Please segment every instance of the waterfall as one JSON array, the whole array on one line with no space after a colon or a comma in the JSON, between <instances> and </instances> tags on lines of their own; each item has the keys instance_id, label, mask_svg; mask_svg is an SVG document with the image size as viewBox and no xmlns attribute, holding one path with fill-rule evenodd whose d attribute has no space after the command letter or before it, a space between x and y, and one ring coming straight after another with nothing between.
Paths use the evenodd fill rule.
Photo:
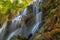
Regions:
<instances>
[{"instance_id":1,"label":"waterfall","mask_svg":"<svg viewBox=\"0 0 60 40\"><path fill-rule=\"evenodd\" d=\"M39 27L39 23L41 23L41 18L42 12L38 13L36 15L36 22L33 27L31 33L33 34L37 31Z\"/></svg>"},{"instance_id":2,"label":"waterfall","mask_svg":"<svg viewBox=\"0 0 60 40\"><path fill-rule=\"evenodd\" d=\"M13 33L14 29L15 31L17 27L22 18L23 15L26 15L27 11L27 8L25 8L22 12L21 16L18 12L17 18L16 16L12 21L11 27L10 28Z\"/></svg>"},{"instance_id":3,"label":"waterfall","mask_svg":"<svg viewBox=\"0 0 60 40\"><path fill-rule=\"evenodd\" d=\"M31 33L34 34L38 28L39 22L37 22L34 26Z\"/></svg>"},{"instance_id":4,"label":"waterfall","mask_svg":"<svg viewBox=\"0 0 60 40\"><path fill-rule=\"evenodd\" d=\"M24 29L26 28L22 27L22 31L21 29L20 31L25 34L26 37L28 37L30 33L33 34L38 30L39 26L39 25L41 22L41 18L42 12L39 12L39 8L40 7L36 6L36 21L34 25L30 27L28 31ZM19 35L15 33L18 33L19 29L18 31L15 31L9 35L8 40L9 40L15 35ZM22 15L26 15L27 11L27 8L26 8L22 11ZM34 10L35 10L35 9L34 8ZM13 22L13 24L14 24L14 23Z\"/></svg>"},{"instance_id":5,"label":"waterfall","mask_svg":"<svg viewBox=\"0 0 60 40\"><path fill-rule=\"evenodd\" d=\"M12 26L11 24L10 31L11 31L9 36L8 36L7 40L10 40L15 34L16 36L18 32L22 30L16 29L18 26L17 26L19 22L20 21L21 21L22 16L20 15L18 16L12 20Z\"/></svg>"},{"instance_id":6,"label":"waterfall","mask_svg":"<svg viewBox=\"0 0 60 40\"><path fill-rule=\"evenodd\" d=\"M18 24L21 20L22 16L20 15L18 16L12 20L12 24L10 28L11 28L11 32L12 31L16 30Z\"/></svg>"},{"instance_id":7,"label":"waterfall","mask_svg":"<svg viewBox=\"0 0 60 40\"><path fill-rule=\"evenodd\" d=\"M39 12L39 7L38 7L39 5L36 4L33 4L33 2L31 2L30 4L33 4L33 6L34 6L33 9L35 11L33 13L35 14L36 17L36 22L34 23L34 25L32 25L31 27L30 26L28 30L25 29L26 27L17 28L19 24L19 22L21 22L21 20L23 16L26 15L27 12L27 8L26 8L21 12L21 14L19 12L18 15L12 20L11 26L9 27L9 32L11 33L8 36L7 40L10 40L12 37L16 36L21 33L23 35L24 34L27 38L30 34L33 34L34 35L34 34L38 29L39 28L39 25L41 23L41 15L42 15L42 12ZM0 38L3 37L3 35L5 31L5 28L6 28L7 22L6 22L3 24L2 28L0 28L0 34L1 35ZM34 0L35 3L37 0ZM34 8L34 7L36 7ZM36 9L35 8L36 8ZM2 35L1 34L2 34ZM6 40L6 39L5 40Z\"/></svg>"},{"instance_id":8,"label":"waterfall","mask_svg":"<svg viewBox=\"0 0 60 40\"><path fill-rule=\"evenodd\" d=\"M2 32L5 28L7 24L7 22L5 22L2 27L1 29L0 27L0 35Z\"/></svg>"},{"instance_id":9,"label":"waterfall","mask_svg":"<svg viewBox=\"0 0 60 40\"><path fill-rule=\"evenodd\" d=\"M6 39L9 40L14 36L15 36L21 32L22 28L21 28L19 29L18 29L10 34L8 38Z\"/></svg>"},{"instance_id":10,"label":"waterfall","mask_svg":"<svg viewBox=\"0 0 60 40\"><path fill-rule=\"evenodd\" d=\"M0 28L0 40L2 40L3 36L5 32L5 27L6 29L7 22L5 22L2 26L2 28Z\"/></svg>"},{"instance_id":11,"label":"waterfall","mask_svg":"<svg viewBox=\"0 0 60 40\"><path fill-rule=\"evenodd\" d=\"M39 4L40 0L34 0L36 2L37 1L37 4L34 3L33 10L36 10L32 12L36 13L36 21L31 30L32 35L33 34L38 30L39 26L39 25L41 22L41 18L42 12L39 12Z\"/></svg>"},{"instance_id":12,"label":"waterfall","mask_svg":"<svg viewBox=\"0 0 60 40\"><path fill-rule=\"evenodd\" d=\"M18 33L20 33L22 29L22 26L19 30L19 28L16 30L18 23L21 21L22 17L22 16L26 15L27 11L27 8L25 8L22 12L22 14L17 16L17 17L12 20L12 24L10 28L12 30L9 30L13 32L8 36L7 40L10 40L14 35L18 35Z\"/></svg>"},{"instance_id":13,"label":"waterfall","mask_svg":"<svg viewBox=\"0 0 60 40\"><path fill-rule=\"evenodd\" d=\"M23 11L22 15L26 15L27 11L27 9L26 7Z\"/></svg>"}]
</instances>

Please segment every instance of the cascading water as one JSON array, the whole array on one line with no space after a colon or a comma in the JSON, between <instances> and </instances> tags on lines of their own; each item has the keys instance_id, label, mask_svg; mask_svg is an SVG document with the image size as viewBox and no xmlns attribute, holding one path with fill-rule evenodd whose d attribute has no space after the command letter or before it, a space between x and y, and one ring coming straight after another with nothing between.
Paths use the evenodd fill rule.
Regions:
<instances>
[{"instance_id":1,"label":"cascading water","mask_svg":"<svg viewBox=\"0 0 60 40\"><path fill-rule=\"evenodd\" d=\"M22 16L20 15L18 16L12 20L12 23L10 28L12 32L13 31L16 30L18 24L21 20Z\"/></svg>"},{"instance_id":2,"label":"cascading water","mask_svg":"<svg viewBox=\"0 0 60 40\"><path fill-rule=\"evenodd\" d=\"M39 27L39 23L41 23L41 18L40 20L41 16L42 13L40 12L41 13L37 13L36 16L36 23L35 23L33 28L31 32L33 34L37 31Z\"/></svg>"},{"instance_id":3,"label":"cascading water","mask_svg":"<svg viewBox=\"0 0 60 40\"><path fill-rule=\"evenodd\" d=\"M40 20L41 16L40 18L41 14L40 16L41 13L39 13L39 2L38 1L40 0L37 0L38 3L33 6L34 7L36 8L34 9L36 12L36 21L34 25L33 26L31 33L33 34L38 30L40 21L42 20ZM35 1L36 3L36 0L34 0Z\"/></svg>"},{"instance_id":4,"label":"cascading water","mask_svg":"<svg viewBox=\"0 0 60 40\"><path fill-rule=\"evenodd\" d=\"M0 40L2 40L3 35L5 32L5 30L7 23L6 21L2 26L2 28L0 28Z\"/></svg>"},{"instance_id":5,"label":"cascading water","mask_svg":"<svg viewBox=\"0 0 60 40\"><path fill-rule=\"evenodd\" d=\"M28 36L31 34L34 35L34 33L38 30L39 26L39 25L41 22L41 18L42 12L39 12L39 8L40 7L36 6L36 21L34 25L30 27L28 31L26 31L25 35ZM33 10L35 10L34 8ZM34 11L34 13L35 13L35 12Z\"/></svg>"},{"instance_id":6,"label":"cascading water","mask_svg":"<svg viewBox=\"0 0 60 40\"><path fill-rule=\"evenodd\" d=\"M5 22L2 27L1 29L0 27L0 35L2 32L5 28L7 24L7 22Z\"/></svg>"},{"instance_id":7,"label":"cascading water","mask_svg":"<svg viewBox=\"0 0 60 40\"><path fill-rule=\"evenodd\" d=\"M17 17L12 20L12 26L10 27L12 32L13 31L12 33L8 36L7 40L10 40L14 35L17 35L18 33L20 33L19 31L21 31L22 30L22 28L21 29L18 29L16 30L18 24L21 21L23 15L26 15L27 12L27 8L24 9L21 15L19 15ZM14 32L13 30L15 30ZM17 33L17 34L16 33Z\"/></svg>"},{"instance_id":8,"label":"cascading water","mask_svg":"<svg viewBox=\"0 0 60 40\"><path fill-rule=\"evenodd\" d=\"M36 5L36 21L35 24L29 28L29 30L28 31L24 27L21 27L21 28L17 28L17 26L21 20L22 18L22 16L26 15L27 12L27 8L26 8L22 11L21 15L19 13L16 18L16 17L12 20L11 26L9 27L10 30L9 30L10 34L8 36L7 40L10 40L15 35L16 37L20 32L23 32L26 36L29 36L29 34L34 34L38 29L39 28L39 24L41 23L41 15L42 15L42 12L39 13L39 7ZM0 34L3 32L4 33L4 30L5 30L7 23L4 23L3 25L2 28L0 28ZM35 2L37 1L35 0ZM33 10L35 10L34 8ZM0 36L0 38L2 37ZM3 36L3 34L2 35ZM33 5L34 5L34 4ZM16 28L17 28L17 29Z\"/></svg>"},{"instance_id":9,"label":"cascading water","mask_svg":"<svg viewBox=\"0 0 60 40\"><path fill-rule=\"evenodd\" d=\"M19 13L16 18L13 19L10 27L9 28L9 34L10 34L8 39L13 36L14 36L13 34L15 34L15 31L18 25L21 20L22 16L26 14L27 12L27 8L25 8L21 16ZM5 22L2 27L1 29L0 27L0 40L2 38L5 32L5 27L6 29L7 22ZM12 36L10 36L11 34ZM13 32L14 33L12 33L12 32Z\"/></svg>"},{"instance_id":10,"label":"cascading water","mask_svg":"<svg viewBox=\"0 0 60 40\"><path fill-rule=\"evenodd\" d=\"M17 33L18 34L21 32L22 28L18 29L11 33L7 39L8 40L10 40L14 35L15 37Z\"/></svg>"},{"instance_id":11,"label":"cascading water","mask_svg":"<svg viewBox=\"0 0 60 40\"><path fill-rule=\"evenodd\" d=\"M26 7L23 11L22 15L26 15L27 11L27 9Z\"/></svg>"}]
</instances>

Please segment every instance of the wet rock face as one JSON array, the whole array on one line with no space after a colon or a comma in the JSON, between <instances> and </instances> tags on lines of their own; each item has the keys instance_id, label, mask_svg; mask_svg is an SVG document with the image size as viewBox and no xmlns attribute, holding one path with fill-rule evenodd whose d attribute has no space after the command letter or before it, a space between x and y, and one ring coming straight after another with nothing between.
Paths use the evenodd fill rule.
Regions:
<instances>
[{"instance_id":1,"label":"wet rock face","mask_svg":"<svg viewBox=\"0 0 60 40\"><path fill-rule=\"evenodd\" d=\"M20 35L15 36L12 38L10 39L13 40L29 40L32 35L31 33L27 39L23 34L22 36Z\"/></svg>"},{"instance_id":2,"label":"wet rock face","mask_svg":"<svg viewBox=\"0 0 60 40\"><path fill-rule=\"evenodd\" d=\"M0 23L0 29L2 25Z\"/></svg>"},{"instance_id":3,"label":"wet rock face","mask_svg":"<svg viewBox=\"0 0 60 40\"><path fill-rule=\"evenodd\" d=\"M26 25L26 26L30 26L34 24L35 22L35 16L32 14L28 14L24 16L23 17L24 21Z\"/></svg>"},{"instance_id":4,"label":"wet rock face","mask_svg":"<svg viewBox=\"0 0 60 40\"><path fill-rule=\"evenodd\" d=\"M27 40L29 39L24 36L18 35L10 39L13 40Z\"/></svg>"},{"instance_id":5,"label":"wet rock face","mask_svg":"<svg viewBox=\"0 0 60 40\"><path fill-rule=\"evenodd\" d=\"M33 13L33 5L31 5L27 7L27 11L29 12L26 13Z\"/></svg>"}]
</instances>

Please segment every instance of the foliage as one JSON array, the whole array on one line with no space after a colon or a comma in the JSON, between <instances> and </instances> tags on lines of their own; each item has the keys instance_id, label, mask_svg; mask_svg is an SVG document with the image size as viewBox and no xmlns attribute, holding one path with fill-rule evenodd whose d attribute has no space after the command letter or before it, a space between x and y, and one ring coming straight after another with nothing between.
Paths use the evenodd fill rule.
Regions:
<instances>
[{"instance_id":1,"label":"foliage","mask_svg":"<svg viewBox=\"0 0 60 40\"><path fill-rule=\"evenodd\" d=\"M8 18L11 18L14 16L20 11L28 5L31 0L28 1L28 0L0 0L0 19L3 22L2 20L4 20L4 23L6 21L6 16L9 16L7 17L7 20ZM5 18L4 18L5 17ZM4 19L5 19L5 20Z\"/></svg>"},{"instance_id":2,"label":"foliage","mask_svg":"<svg viewBox=\"0 0 60 40\"><path fill-rule=\"evenodd\" d=\"M43 33L43 39L45 40L57 40L57 39L54 39L54 36L52 36L52 34L54 35L54 33L57 33L58 30L60 34L60 31L57 29L60 29L60 23L58 23L58 20L60 20L60 11L59 13L60 7L59 8L60 4L60 1L58 0L48 0L44 3L43 4L42 8L43 14L43 19L45 20L44 23L45 21L44 26L44 33L43 31L44 35ZM58 38L56 36L56 35L55 36L55 38ZM44 5L45 5L45 6L44 7ZM56 30L57 30L57 31L56 32ZM52 32L52 31L53 31L54 32ZM48 34L48 35L47 36L47 34ZM58 35L59 35L59 34L58 33ZM60 40L60 39L59 38L59 40Z\"/></svg>"}]
</instances>

